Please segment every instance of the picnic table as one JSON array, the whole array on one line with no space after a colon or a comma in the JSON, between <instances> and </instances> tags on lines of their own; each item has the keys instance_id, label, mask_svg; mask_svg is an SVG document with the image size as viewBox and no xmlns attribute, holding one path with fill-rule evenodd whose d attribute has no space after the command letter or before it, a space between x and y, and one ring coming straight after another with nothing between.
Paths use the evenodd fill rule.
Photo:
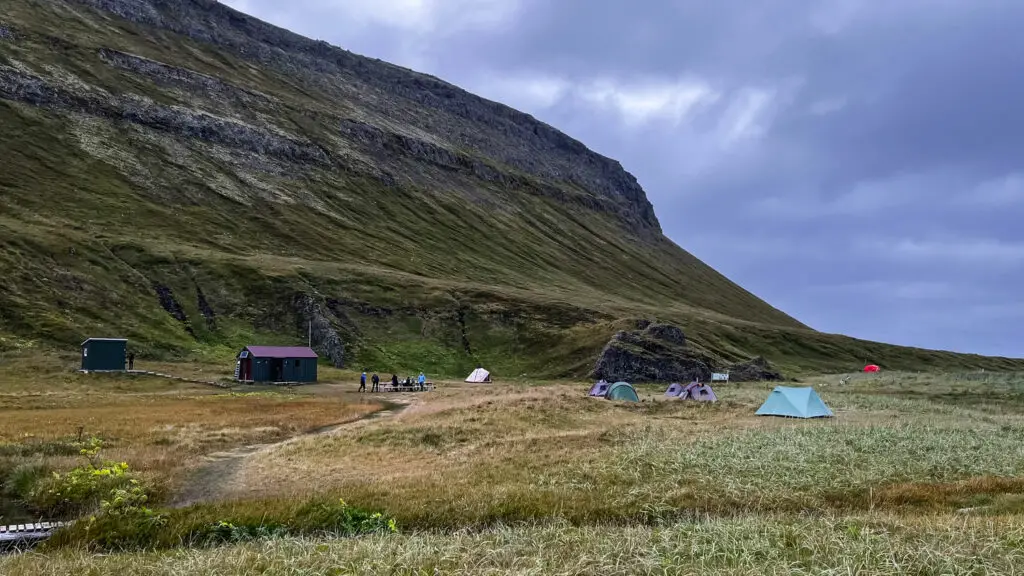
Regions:
<instances>
[{"instance_id":1,"label":"picnic table","mask_svg":"<svg viewBox=\"0 0 1024 576\"><path fill-rule=\"evenodd\" d=\"M431 381L426 381L421 389L419 384L416 381L409 385L404 384L403 382L399 382L397 387L390 382L382 383L381 390L385 392L408 392L427 391L434 390L436 385Z\"/></svg>"}]
</instances>

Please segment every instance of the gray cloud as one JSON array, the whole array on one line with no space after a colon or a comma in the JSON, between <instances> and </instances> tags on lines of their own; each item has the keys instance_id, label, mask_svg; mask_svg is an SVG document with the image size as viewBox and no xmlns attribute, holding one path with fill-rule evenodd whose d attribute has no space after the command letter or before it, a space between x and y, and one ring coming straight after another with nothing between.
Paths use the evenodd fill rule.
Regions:
<instances>
[{"instance_id":1,"label":"gray cloud","mask_svg":"<svg viewBox=\"0 0 1024 576\"><path fill-rule=\"evenodd\" d=\"M826 0L652 0L643 4L578 0L298 0L284 9L273 0L234 0L227 3L294 30L372 56L415 67L531 113L621 161L645 186L669 237L767 300L819 329L905 344L988 353L1022 355L1012 344L1024 339L1024 299L1016 287L1024 282L1024 159L1024 63L1023 4L1014 0Z\"/></svg>"}]
</instances>

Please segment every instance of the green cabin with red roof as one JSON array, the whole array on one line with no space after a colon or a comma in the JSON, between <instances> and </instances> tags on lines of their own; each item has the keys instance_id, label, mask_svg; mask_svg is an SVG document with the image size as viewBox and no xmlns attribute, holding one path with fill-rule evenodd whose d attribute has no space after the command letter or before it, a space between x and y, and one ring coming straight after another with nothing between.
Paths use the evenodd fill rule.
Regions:
<instances>
[{"instance_id":1,"label":"green cabin with red roof","mask_svg":"<svg viewBox=\"0 0 1024 576\"><path fill-rule=\"evenodd\" d=\"M310 347L262 346L246 346L237 356L235 375L237 381L248 383L308 383L317 381L317 366L318 356Z\"/></svg>"}]
</instances>

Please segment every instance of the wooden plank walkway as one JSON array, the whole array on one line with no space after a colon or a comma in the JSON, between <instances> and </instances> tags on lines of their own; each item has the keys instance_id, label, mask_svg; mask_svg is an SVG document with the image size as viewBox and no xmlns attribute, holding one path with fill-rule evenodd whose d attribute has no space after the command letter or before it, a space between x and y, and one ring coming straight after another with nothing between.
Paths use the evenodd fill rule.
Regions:
<instances>
[{"instance_id":1,"label":"wooden plank walkway","mask_svg":"<svg viewBox=\"0 0 1024 576\"><path fill-rule=\"evenodd\" d=\"M192 383L208 385L223 388L230 388L230 385L222 382L208 381L180 377L153 371L135 370L130 370L126 373L134 375L143 375L163 378Z\"/></svg>"},{"instance_id":2,"label":"wooden plank walkway","mask_svg":"<svg viewBox=\"0 0 1024 576\"><path fill-rule=\"evenodd\" d=\"M41 522L39 523L34 523L0 526L0 544L23 543L47 538L58 528L68 525L68 522Z\"/></svg>"},{"instance_id":3,"label":"wooden plank walkway","mask_svg":"<svg viewBox=\"0 0 1024 576\"><path fill-rule=\"evenodd\" d=\"M99 371L79 370L77 371L85 374L94 373L102 373L138 375L150 376L163 378L186 382L213 386L226 389L232 385L220 382L201 380L175 376L154 371L136 370L121 370Z\"/></svg>"}]
</instances>

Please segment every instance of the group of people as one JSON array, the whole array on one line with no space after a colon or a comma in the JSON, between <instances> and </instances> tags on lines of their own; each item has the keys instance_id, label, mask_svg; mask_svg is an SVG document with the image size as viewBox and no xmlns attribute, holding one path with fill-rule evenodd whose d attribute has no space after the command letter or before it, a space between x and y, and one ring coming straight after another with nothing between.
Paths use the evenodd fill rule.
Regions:
<instances>
[{"instance_id":1,"label":"group of people","mask_svg":"<svg viewBox=\"0 0 1024 576\"><path fill-rule=\"evenodd\" d=\"M391 379L392 389L396 390L401 387L405 387L411 390L417 388L421 391L425 390L426 378L423 372L420 372L419 376L414 380L410 375L400 382L397 374L392 374ZM371 379L372 387L371 392L380 392L380 378L377 373L373 373ZM359 392L366 392L367 376L365 369L361 374Z\"/></svg>"}]
</instances>

